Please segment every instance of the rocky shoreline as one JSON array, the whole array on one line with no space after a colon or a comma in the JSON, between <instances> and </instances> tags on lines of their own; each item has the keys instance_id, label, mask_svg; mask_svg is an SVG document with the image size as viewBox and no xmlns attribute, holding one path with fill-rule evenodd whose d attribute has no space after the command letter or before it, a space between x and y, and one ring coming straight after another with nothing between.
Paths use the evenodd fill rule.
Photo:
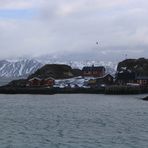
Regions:
<instances>
[{"instance_id":1,"label":"rocky shoreline","mask_svg":"<svg viewBox=\"0 0 148 148\"><path fill-rule=\"evenodd\" d=\"M82 94L80 93L85 94L102 94L104 93L104 89L102 88L97 89L83 88L25 88L9 87L0 87L0 94L40 94L44 95L48 94L46 95L61 94Z\"/></svg>"},{"instance_id":2,"label":"rocky shoreline","mask_svg":"<svg viewBox=\"0 0 148 148\"><path fill-rule=\"evenodd\" d=\"M45 94L51 95L55 94L54 90L50 89L50 90L47 88L22 88L8 87L0 87L0 94L43 94L47 95Z\"/></svg>"},{"instance_id":3,"label":"rocky shoreline","mask_svg":"<svg viewBox=\"0 0 148 148\"><path fill-rule=\"evenodd\" d=\"M62 94L99 94L116 95L121 95L138 94L143 94L148 93L148 88L142 88L122 86L123 87L115 86L106 87L94 88L50 88L32 87L14 87L2 86L4 87L0 87L0 94L40 94L45 95Z\"/></svg>"}]
</instances>

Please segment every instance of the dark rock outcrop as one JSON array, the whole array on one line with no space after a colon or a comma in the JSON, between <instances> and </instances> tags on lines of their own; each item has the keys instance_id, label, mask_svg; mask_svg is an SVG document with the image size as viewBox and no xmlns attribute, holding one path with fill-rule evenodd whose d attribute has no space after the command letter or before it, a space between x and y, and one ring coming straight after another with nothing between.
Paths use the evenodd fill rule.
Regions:
<instances>
[{"instance_id":1,"label":"dark rock outcrop","mask_svg":"<svg viewBox=\"0 0 148 148\"><path fill-rule=\"evenodd\" d=\"M71 67L67 65L53 64L48 64L39 69L33 74L28 77L28 79L35 77L38 77L43 79L45 78L52 77L56 79L62 79L69 78L77 76L80 76L81 74L81 70L72 69Z\"/></svg>"},{"instance_id":2,"label":"dark rock outcrop","mask_svg":"<svg viewBox=\"0 0 148 148\"><path fill-rule=\"evenodd\" d=\"M17 87L15 88L20 87L21 88L26 87L27 81L26 79L21 79L17 80L14 80L9 83L8 83L7 87Z\"/></svg>"},{"instance_id":3,"label":"dark rock outcrop","mask_svg":"<svg viewBox=\"0 0 148 148\"><path fill-rule=\"evenodd\" d=\"M138 59L127 59L119 63L117 69L118 72L125 71L129 71L130 73L130 71L135 73L139 76L148 76L148 59L142 58Z\"/></svg>"},{"instance_id":4,"label":"dark rock outcrop","mask_svg":"<svg viewBox=\"0 0 148 148\"><path fill-rule=\"evenodd\" d=\"M148 101L148 96L147 96L143 98L142 99L142 100L147 101Z\"/></svg>"}]
</instances>

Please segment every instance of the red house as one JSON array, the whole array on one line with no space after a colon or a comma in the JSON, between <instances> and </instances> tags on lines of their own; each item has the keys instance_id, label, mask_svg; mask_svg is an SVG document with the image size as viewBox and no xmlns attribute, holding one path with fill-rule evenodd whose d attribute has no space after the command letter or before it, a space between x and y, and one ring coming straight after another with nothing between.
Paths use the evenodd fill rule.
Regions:
<instances>
[{"instance_id":1,"label":"red house","mask_svg":"<svg viewBox=\"0 0 148 148\"><path fill-rule=\"evenodd\" d=\"M50 77L49 78L43 79L41 82L41 86L43 86L54 87L52 86L56 83L55 82L54 78Z\"/></svg>"},{"instance_id":2,"label":"red house","mask_svg":"<svg viewBox=\"0 0 148 148\"><path fill-rule=\"evenodd\" d=\"M103 77L105 74L105 67L101 66L95 67L94 65L90 67L83 67L82 71L83 75L83 76L90 77Z\"/></svg>"},{"instance_id":3,"label":"red house","mask_svg":"<svg viewBox=\"0 0 148 148\"><path fill-rule=\"evenodd\" d=\"M42 79L38 78L39 77L34 77L30 79L29 78L27 86L40 86L41 84Z\"/></svg>"},{"instance_id":4,"label":"red house","mask_svg":"<svg viewBox=\"0 0 148 148\"><path fill-rule=\"evenodd\" d=\"M35 77L30 79L29 78L27 85L27 86L32 87L52 87L54 85L55 81L54 79L50 77L45 79L37 78L39 77Z\"/></svg>"}]
</instances>

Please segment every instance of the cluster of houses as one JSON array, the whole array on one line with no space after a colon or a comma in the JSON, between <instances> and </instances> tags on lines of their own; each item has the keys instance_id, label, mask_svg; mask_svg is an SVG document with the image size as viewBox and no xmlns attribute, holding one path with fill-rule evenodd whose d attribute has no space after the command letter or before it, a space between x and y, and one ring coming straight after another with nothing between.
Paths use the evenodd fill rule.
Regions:
<instances>
[{"instance_id":1,"label":"cluster of houses","mask_svg":"<svg viewBox=\"0 0 148 148\"><path fill-rule=\"evenodd\" d=\"M87 84L86 82L82 85L89 87L98 87L105 84L105 85L109 85L113 84L114 78L110 74L106 74L105 71L105 67L101 66L96 67L93 65L94 66L87 67L83 67L82 72L81 79L90 78L88 79L87 80ZM56 86L56 87L58 86L54 84L56 84L56 80L55 79L51 77L44 79L36 77L32 77L34 78L28 79L27 83L27 87L52 87ZM68 82L67 86L69 87L71 86ZM75 84L75 87L79 87L79 85Z\"/></svg>"},{"instance_id":2,"label":"cluster of houses","mask_svg":"<svg viewBox=\"0 0 148 148\"><path fill-rule=\"evenodd\" d=\"M118 72L116 74L114 78L111 74L106 74L105 67L101 66L93 66L95 65L91 66L83 67L82 72L82 79L89 77L90 79L84 85L91 87L89 88L104 87L110 85L114 85L114 84L119 85L123 85L140 86L148 86L148 77L140 76L135 73L130 71ZM28 80L27 85L29 87L54 87L56 79L55 81L55 79L51 77L45 79L37 78L39 77L35 77ZM70 84L66 84L69 86L70 88ZM78 85L74 85L77 87L78 87Z\"/></svg>"},{"instance_id":3,"label":"cluster of houses","mask_svg":"<svg viewBox=\"0 0 148 148\"><path fill-rule=\"evenodd\" d=\"M127 70L127 71L122 72L118 72L116 75L116 84L121 85L131 85L135 86L133 85L137 86L135 85L139 86L137 85L142 86L148 86L148 76L146 76L140 75L134 72L132 72Z\"/></svg>"},{"instance_id":4,"label":"cluster of houses","mask_svg":"<svg viewBox=\"0 0 148 148\"><path fill-rule=\"evenodd\" d=\"M88 86L92 87L90 88L103 87L107 85L112 85L114 82L114 77L112 75L108 74L106 74L106 72L105 67L101 66L95 67L94 65L91 67L85 67L82 69L82 73L83 77L94 77L94 79L90 79L88 82Z\"/></svg>"},{"instance_id":5,"label":"cluster of houses","mask_svg":"<svg viewBox=\"0 0 148 148\"><path fill-rule=\"evenodd\" d=\"M43 79L36 77L34 77L30 79L27 81L27 86L30 87L54 87L52 86L56 83L55 82L54 78L51 77Z\"/></svg>"}]
</instances>

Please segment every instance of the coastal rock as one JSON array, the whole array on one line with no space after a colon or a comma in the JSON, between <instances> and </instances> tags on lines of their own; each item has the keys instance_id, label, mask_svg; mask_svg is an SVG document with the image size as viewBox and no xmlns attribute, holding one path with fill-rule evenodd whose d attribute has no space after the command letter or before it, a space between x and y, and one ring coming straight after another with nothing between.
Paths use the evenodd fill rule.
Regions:
<instances>
[{"instance_id":1,"label":"coastal rock","mask_svg":"<svg viewBox=\"0 0 148 148\"><path fill-rule=\"evenodd\" d=\"M122 72L126 71L130 72L134 72L140 76L148 76L148 59L142 58L138 59L127 59L119 63L117 69L118 72Z\"/></svg>"},{"instance_id":2,"label":"coastal rock","mask_svg":"<svg viewBox=\"0 0 148 148\"><path fill-rule=\"evenodd\" d=\"M147 101L148 101L148 96L147 96L143 98L142 99L142 100Z\"/></svg>"},{"instance_id":3,"label":"coastal rock","mask_svg":"<svg viewBox=\"0 0 148 148\"><path fill-rule=\"evenodd\" d=\"M70 66L62 64L48 64L39 69L33 74L28 77L28 79L30 79L34 77L37 77L42 79L50 77L53 77L55 79L62 79L71 78L76 76L80 76L81 74L81 70L77 69L72 69Z\"/></svg>"},{"instance_id":4,"label":"coastal rock","mask_svg":"<svg viewBox=\"0 0 148 148\"><path fill-rule=\"evenodd\" d=\"M21 88L26 87L27 81L26 79L20 79L18 80L14 80L9 83L7 83L9 84L5 86L9 87L13 87L17 88L17 87Z\"/></svg>"}]
</instances>

